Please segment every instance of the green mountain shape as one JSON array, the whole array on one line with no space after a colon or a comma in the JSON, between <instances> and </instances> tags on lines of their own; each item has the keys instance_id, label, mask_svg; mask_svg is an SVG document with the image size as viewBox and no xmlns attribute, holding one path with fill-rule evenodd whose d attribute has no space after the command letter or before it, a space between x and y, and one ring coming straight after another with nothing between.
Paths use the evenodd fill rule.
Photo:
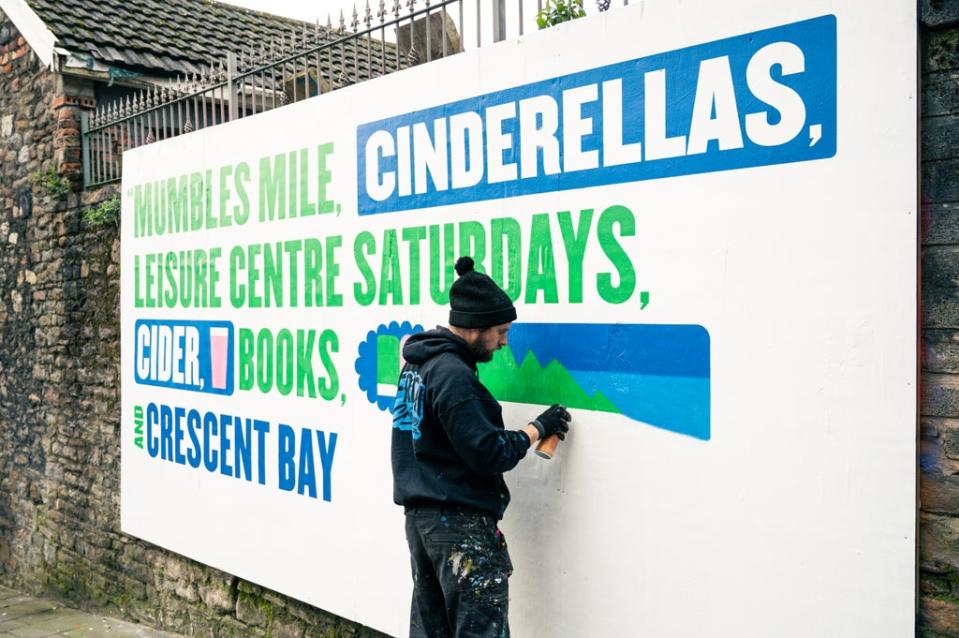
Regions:
<instances>
[{"instance_id":1,"label":"green mountain shape","mask_svg":"<svg viewBox=\"0 0 959 638\"><path fill-rule=\"evenodd\" d=\"M506 346L495 353L492 361L478 365L480 380L497 400L521 403L549 405L556 403L560 403L568 407L607 412L620 413L619 409L606 397L598 391L590 396L579 385L566 369L555 359L550 361L544 369L531 350L527 353L521 365L517 364L515 357L510 347Z\"/></svg>"}]
</instances>

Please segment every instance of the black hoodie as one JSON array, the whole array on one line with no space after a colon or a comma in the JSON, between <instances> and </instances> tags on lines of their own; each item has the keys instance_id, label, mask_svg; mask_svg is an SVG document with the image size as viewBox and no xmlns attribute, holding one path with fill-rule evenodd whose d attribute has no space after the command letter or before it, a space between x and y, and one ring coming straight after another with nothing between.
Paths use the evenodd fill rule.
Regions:
<instances>
[{"instance_id":1,"label":"black hoodie","mask_svg":"<svg viewBox=\"0 0 959 638\"><path fill-rule=\"evenodd\" d=\"M475 358L466 342L444 327L410 336L403 349L404 364L393 409L392 458L395 503L405 506L458 506L483 511L501 519L511 498L501 473L512 469L526 454L531 442L525 433L505 429L500 405L478 379Z\"/></svg>"}]
</instances>

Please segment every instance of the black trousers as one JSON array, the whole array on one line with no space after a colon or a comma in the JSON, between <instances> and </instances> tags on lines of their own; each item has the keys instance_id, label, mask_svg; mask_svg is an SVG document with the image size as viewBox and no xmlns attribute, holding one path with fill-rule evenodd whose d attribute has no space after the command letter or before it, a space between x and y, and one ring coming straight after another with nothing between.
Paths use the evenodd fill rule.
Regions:
<instances>
[{"instance_id":1,"label":"black trousers","mask_svg":"<svg viewBox=\"0 0 959 638\"><path fill-rule=\"evenodd\" d=\"M472 511L444 508L408 508L406 515L406 534L410 550L414 589L412 598L410 638L509 638L508 613L508 581L512 568L505 539L492 516Z\"/></svg>"}]
</instances>

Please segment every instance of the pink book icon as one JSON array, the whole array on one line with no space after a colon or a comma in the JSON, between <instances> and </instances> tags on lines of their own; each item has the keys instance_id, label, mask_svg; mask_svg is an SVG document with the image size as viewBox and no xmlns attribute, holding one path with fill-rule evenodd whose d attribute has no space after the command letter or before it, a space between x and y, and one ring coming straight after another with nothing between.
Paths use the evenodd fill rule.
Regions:
<instances>
[{"instance_id":1,"label":"pink book icon","mask_svg":"<svg viewBox=\"0 0 959 638\"><path fill-rule=\"evenodd\" d=\"M228 358L228 348L229 332L227 327L210 327L210 334L211 383L214 389L226 389Z\"/></svg>"}]
</instances>

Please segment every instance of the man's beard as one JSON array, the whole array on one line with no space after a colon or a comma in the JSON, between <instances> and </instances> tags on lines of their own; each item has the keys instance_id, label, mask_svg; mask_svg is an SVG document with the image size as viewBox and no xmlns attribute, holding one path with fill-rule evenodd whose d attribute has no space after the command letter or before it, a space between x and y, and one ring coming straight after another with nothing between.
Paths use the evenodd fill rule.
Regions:
<instances>
[{"instance_id":1,"label":"man's beard","mask_svg":"<svg viewBox=\"0 0 959 638\"><path fill-rule=\"evenodd\" d=\"M485 363L492 360L494 351L487 350L482 346L480 341L478 339L476 342L469 344L470 350L477 362Z\"/></svg>"}]
</instances>

